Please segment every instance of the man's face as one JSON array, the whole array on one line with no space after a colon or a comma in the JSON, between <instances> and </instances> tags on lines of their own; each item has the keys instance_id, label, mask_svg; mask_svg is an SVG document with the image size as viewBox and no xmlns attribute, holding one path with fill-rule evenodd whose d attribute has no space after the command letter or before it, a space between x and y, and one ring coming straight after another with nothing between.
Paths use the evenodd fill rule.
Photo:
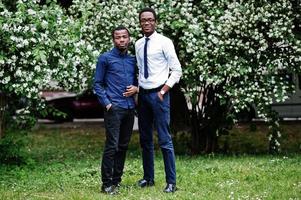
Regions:
<instances>
[{"instance_id":1,"label":"man's face","mask_svg":"<svg viewBox=\"0 0 301 200\"><path fill-rule=\"evenodd\" d=\"M127 50L130 40L129 35L127 31L128 30L117 30L114 32L114 36L113 40L115 47L122 51Z\"/></svg>"},{"instance_id":2,"label":"man's face","mask_svg":"<svg viewBox=\"0 0 301 200\"><path fill-rule=\"evenodd\" d=\"M141 13L141 15L139 21L140 19L140 25L142 29L142 31L147 37L151 35L155 30L156 26L156 21L154 16L152 12L145 12Z\"/></svg>"}]
</instances>

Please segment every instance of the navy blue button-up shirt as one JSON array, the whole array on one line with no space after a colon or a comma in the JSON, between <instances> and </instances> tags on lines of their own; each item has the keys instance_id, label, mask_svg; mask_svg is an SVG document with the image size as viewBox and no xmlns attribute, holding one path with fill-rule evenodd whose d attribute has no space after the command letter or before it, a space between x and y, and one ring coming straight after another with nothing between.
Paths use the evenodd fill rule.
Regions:
<instances>
[{"instance_id":1,"label":"navy blue button-up shirt","mask_svg":"<svg viewBox=\"0 0 301 200\"><path fill-rule=\"evenodd\" d=\"M127 97L123 96L123 93L126 92L127 86L133 85L137 86L138 84L136 73L136 61L135 57L128 54L122 54L115 46L112 50L105 53L99 56L98 61L96 67L96 72L95 72L93 88L94 92L97 96L99 101L104 107L111 103L111 104L127 109L131 109L135 107L135 102L133 96Z\"/></svg>"}]
</instances>

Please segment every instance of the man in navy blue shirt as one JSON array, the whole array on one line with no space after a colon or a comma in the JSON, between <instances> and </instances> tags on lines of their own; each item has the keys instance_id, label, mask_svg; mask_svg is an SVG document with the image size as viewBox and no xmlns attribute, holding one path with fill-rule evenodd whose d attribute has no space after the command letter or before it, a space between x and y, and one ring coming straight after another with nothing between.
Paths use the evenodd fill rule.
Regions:
<instances>
[{"instance_id":1,"label":"man in navy blue shirt","mask_svg":"<svg viewBox=\"0 0 301 200\"><path fill-rule=\"evenodd\" d=\"M121 181L125 161L126 153L132 132L133 128L135 103L134 96L137 92L136 61L135 57L128 54L128 46L130 42L130 35L128 29L122 26L119 26L112 31L112 36L114 45L113 49L99 56L95 73L93 89L104 108L104 120L106 132L106 139L101 166L102 192L110 194L114 194L117 190Z\"/></svg>"}]
</instances>

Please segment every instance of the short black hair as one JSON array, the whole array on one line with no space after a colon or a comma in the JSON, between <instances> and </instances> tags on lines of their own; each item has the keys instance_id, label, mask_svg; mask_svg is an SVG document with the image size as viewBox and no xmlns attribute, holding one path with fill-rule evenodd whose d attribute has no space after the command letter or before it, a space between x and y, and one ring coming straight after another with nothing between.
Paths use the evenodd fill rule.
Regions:
<instances>
[{"instance_id":1,"label":"short black hair","mask_svg":"<svg viewBox=\"0 0 301 200\"><path fill-rule=\"evenodd\" d=\"M147 7L142 9L141 9L139 13L139 20L140 22L141 15L142 13L147 12L151 12L153 15L156 21L157 21L157 16L155 10L151 8Z\"/></svg>"},{"instance_id":2,"label":"short black hair","mask_svg":"<svg viewBox=\"0 0 301 200\"><path fill-rule=\"evenodd\" d=\"M130 33L128 29L124 26L122 25L121 25L117 26L117 27L113 29L111 34L113 39L114 39L114 35L115 31L124 30L126 30L128 34L129 38L130 37Z\"/></svg>"}]
</instances>

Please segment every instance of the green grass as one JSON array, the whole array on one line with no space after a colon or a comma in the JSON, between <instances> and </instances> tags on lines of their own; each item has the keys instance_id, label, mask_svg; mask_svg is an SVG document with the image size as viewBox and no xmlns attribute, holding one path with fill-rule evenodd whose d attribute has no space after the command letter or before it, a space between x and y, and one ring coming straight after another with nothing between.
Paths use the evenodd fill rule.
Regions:
<instances>
[{"instance_id":1,"label":"green grass","mask_svg":"<svg viewBox=\"0 0 301 200\"><path fill-rule=\"evenodd\" d=\"M75 200L114 199L139 199L147 200L172 199L210 199L214 200L225 199L284 199L297 200L301 199L301 155L297 153L278 156L264 155L255 155L225 156L213 154L193 157L181 155L176 158L177 174L177 183L179 190L173 194L166 194L162 192L165 182L164 168L160 151L156 148L155 163L155 187L141 189L136 186L136 181L142 177L141 157L138 142L138 134L134 133L128 152L122 186L118 195L110 196L100 193L100 182L99 167L103 146L104 135L103 128L99 127L47 129L49 128L40 128L33 131L28 135L31 142L26 148L32 162L27 165L11 166L0 165L0 199L71 199Z\"/></svg>"}]
</instances>

